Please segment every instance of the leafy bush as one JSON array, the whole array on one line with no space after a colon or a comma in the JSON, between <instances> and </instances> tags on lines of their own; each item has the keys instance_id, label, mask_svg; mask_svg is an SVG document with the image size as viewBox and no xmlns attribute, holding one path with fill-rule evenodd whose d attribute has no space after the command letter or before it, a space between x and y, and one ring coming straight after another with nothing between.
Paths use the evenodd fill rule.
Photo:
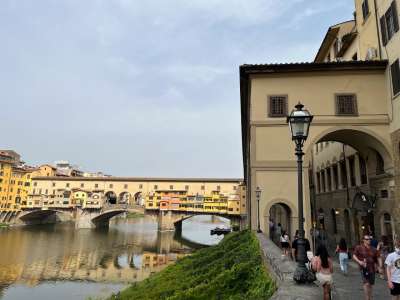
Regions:
<instances>
[{"instance_id":1,"label":"leafy bush","mask_svg":"<svg viewBox=\"0 0 400 300\"><path fill-rule=\"evenodd\" d=\"M254 300L270 298L275 290L275 283L267 274L262 262L260 248L257 240L253 233L248 230L227 235L218 245L196 251L195 253L180 260L175 264L139 283L135 284L110 298L125 300L129 299L152 300L221 300L225 299L234 300L250 299Z\"/></svg>"}]
</instances>

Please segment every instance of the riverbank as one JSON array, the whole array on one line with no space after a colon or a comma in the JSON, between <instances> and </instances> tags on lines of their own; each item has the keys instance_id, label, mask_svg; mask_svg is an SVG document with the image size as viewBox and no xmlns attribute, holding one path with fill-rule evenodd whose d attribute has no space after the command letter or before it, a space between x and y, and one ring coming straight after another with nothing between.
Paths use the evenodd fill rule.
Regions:
<instances>
[{"instance_id":1,"label":"riverbank","mask_svg":"<svg viewBox=\"0 0 400 300\"><path fill-rule=\"evenodd\" d=\"M141 282L134 284L117 295L113 295L109 299L118 299L122 300L139 299L147 300L170 299L178 300L191 299L205 299L209 300L216 299L254 299L267 299L272 296L276 288L275 283L267 273L263 266L261 250L254 233L247 231L232 233L226 236L218 245L196 251L194 254L177 261L177 263Z\"/></svg>"}]
</instances>

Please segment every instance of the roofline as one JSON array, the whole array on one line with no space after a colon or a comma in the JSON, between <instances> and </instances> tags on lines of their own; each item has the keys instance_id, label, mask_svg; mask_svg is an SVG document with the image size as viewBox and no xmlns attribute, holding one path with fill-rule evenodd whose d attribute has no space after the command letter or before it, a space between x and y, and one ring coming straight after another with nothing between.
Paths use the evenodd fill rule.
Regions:
<instances>
[{"instance_id":1,"label":"roofline","mask_svg":"<svg viewBox=\"0 0 400 300\"><path fill-rule=\"evenodd\" d=\"M35 177L31 180L46 181L102 181L125 182L186 182L214 182L239 183L243 182L243 178L164 178L166 177L161 178L141 177L79 177L73 176L75 177L48 176L50 177Z\"/></svg>"},{"instance_id":2,"label":"roofline","mask_svg":"<svg viewBox=\"0 0 400 300\"><path fill-rule=\"evenodd\" d=\"M318 51L314 59L314 61L316 61L322 51L324 45L330 35L330 32L334 30L335 29L337 29L338 32L340 28L336 26L344 25L343 24L352 22L356 23L355 22L354 18L353 20L349 20L338 23L329 27L320 46ZM337 31L336 34L337 36Z\"/></svg>"},{"instance_id":3,"label":"roofline","mask_svg":"<svg viewBox=\"0 0 400 300\"><path fill-rule=\"evenodd\" d=\"M241 65L239 69L240 77L241 117L242 148L244 180L247 184L248 177L247 168L248 139L250 132L249 119L250 107L249 109L251 89L250 80L250 75L271 75L285 73L299 73L322 72L330 72L351 71L355 72L372 71L378 71L385 72L388 62L387 60L381 60L379 61L350 61L338 62L316 63L305 63L279 64Z\"/></svg>"}]
</instances>

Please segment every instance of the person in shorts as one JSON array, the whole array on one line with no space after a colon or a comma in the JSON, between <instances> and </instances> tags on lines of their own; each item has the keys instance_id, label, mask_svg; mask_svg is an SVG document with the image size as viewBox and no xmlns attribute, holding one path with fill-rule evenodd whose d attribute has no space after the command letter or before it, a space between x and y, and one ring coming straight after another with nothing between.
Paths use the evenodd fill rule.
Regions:
<instances>
[{"instance_id":1,"label":"person in shorts","mask_svg":"<svg viewBox=\"0 0 400 300\"><path fill-rule=\"evenodd\" d=\"M281 245L283 252L283 256L289 256L289 252L290 246L288 233L287 235L286 231L282 231L281 238L280 236Z\"/></svg>"},{"instance_id":2,"label":"person in shorts","mask_svg":"<svg viewBox=\"0 0 400 300\"><path fill-rule=\"evenodd\" d=\"M377 269L378 261L378 254L377 250L370 245L371 241L371 237L368 235L364 235L363 239L362 244L356 247L353 254L353 258L360 268L363 285L365 300L372 300L372 288L375 282L375 274Z\"/></svg>"},{"instance_id":3,"label":"person in shorts","mask_svg":"<svg viewBox=\"0 0 400 300\"><path fill-rule=\"evenodd\" d=\"M400 300L400 240L397 240L395 246L395 251L389 254L386 259L385 261L388 284L388 286L393 300Z\"/></svg>"}]
</instances>

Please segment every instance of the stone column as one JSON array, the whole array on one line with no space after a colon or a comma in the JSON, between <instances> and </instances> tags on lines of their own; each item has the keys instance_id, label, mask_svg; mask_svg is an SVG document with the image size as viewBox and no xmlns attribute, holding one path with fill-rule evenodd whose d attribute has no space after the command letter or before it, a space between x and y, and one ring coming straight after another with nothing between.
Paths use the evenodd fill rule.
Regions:
<instances>
[{"instance_id":1,"label":"stone column","mask_svg":"<svg viewBox=\"0 0 400 300\"><path fill-rule=\"evenodd\" d=\"M326 168L324 172L324 174L325 188L326 192L329 192L330 191L328 181L329 183L328 176L328 171L327 173L328 168Z\"/></svg>"},{"instance_id":2,"label":"stone column","mask_svg":"<svg viewBox=\"0 0 400 300\"><path fill-rule=\"evenodd\" d=\"M347 182L347 186L350 187L351 187L350 172L351 172L350 169L350 164L348 159L346 156L346 173L347 179L346 177Z\"/></svg>"},{"instance_id":3,"label":"stone column","mask_svg":"<svg viewBox=\"0 0 400 300\"><path fill-rule=\"evenodd\" d=\"M338 167L338 189L343 189L344 187L342 175L342 165L339 160L337 165Z\"/></svg>"},{"instance_id":4,"label":"stone column","mask_svg":"<svg viewBox=\"0 0 400 300\"><path fill-rule=\"evenodd\" d=\"M335 187L334 172L334 165L332 165L330 166L331 182L331 191L333 191L337 189L336 185Z\"/></svg>"}]
</instances>

